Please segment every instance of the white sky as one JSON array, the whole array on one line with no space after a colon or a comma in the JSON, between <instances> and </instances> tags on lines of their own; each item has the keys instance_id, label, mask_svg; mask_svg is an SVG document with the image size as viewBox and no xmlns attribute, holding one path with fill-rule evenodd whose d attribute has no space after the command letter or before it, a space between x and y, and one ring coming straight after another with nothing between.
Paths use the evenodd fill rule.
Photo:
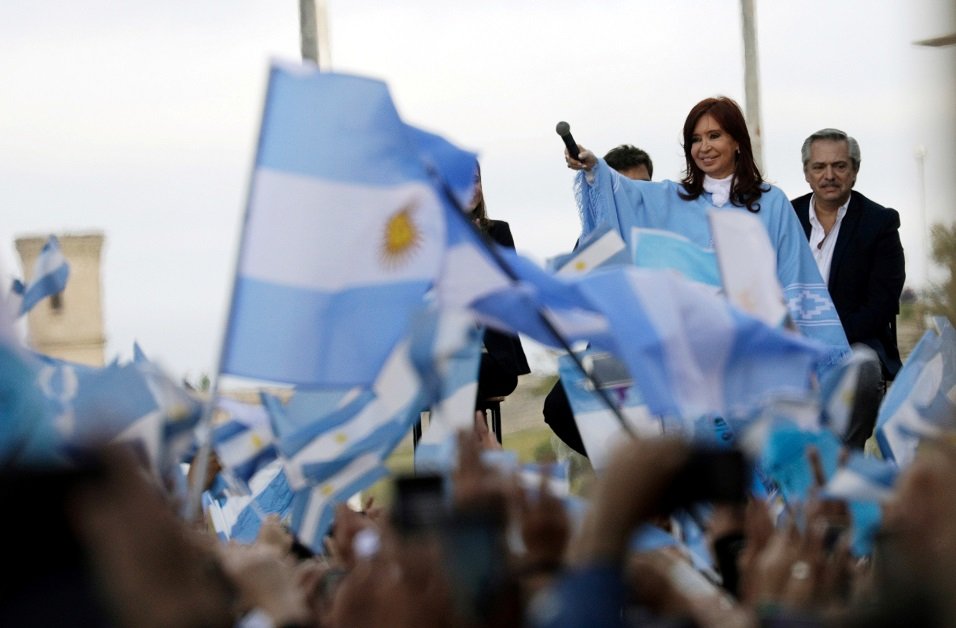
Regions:
<instances>
[{"instance_id":1,"label":"white sky","mask_svg":"<svg viewBox=\"0 0 956 628\"><path fill-rule=\"evenodd\" d=\"M108 357L129 358L134 340L176 376L213 372L218 353L269 60L299 58L298 3L293 0L172 0L128 3L103 0L3 0L0 9L0 282L21 274L12 241L20 235L102 230L106 235L103 272ZM724 93L744 103L739 0L591 0L485 0L481 2L328 0L333 68L386 79L404 119L479 152L490 215L510 222L519 250L541 260L567 250L577 237L578 223L556 121L567 120L577 141L600 154L625 141L645 148L655 161L655 179L681 176L680 129L688 109L703 97ZM864 159L856 188L878 202L901 210L910 286L923 286L927 274L916 147L925 146L926 223L953 222L956 161L956 48L915 47L912 42L956 30L956 9L952 0L757 0L765 176L793 198L807 192L798 151L805 136L822 127L841 127L860 141Z\"/></svg>"}]
</instances>

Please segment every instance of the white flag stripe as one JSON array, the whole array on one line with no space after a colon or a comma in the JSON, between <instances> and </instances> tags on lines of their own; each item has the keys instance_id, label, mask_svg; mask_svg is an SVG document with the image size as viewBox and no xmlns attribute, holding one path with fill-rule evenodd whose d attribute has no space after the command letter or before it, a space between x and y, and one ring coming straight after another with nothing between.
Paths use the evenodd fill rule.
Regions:
<instances>
[{"instance_id":1,"label":"white flag stripe","mask_svg":"<svg viewBox=\"0 0 956 628\"><path fill-rule=\"evenodd\" d=\"M883 502L891 498L893 494L892 488L878 485L850 469L839 469L828 483L825 489L826 495L830 497L858 501L868 501Z\"/></svg>"},{"instance_id":2,"label":"white flag stripe","mask_svg":"<svg viewBox=\"0 0 956 628\"><path fill-rule=\"evenodd\" d=\"M391 352L374 383L372 388L376 396L375 403L379 406L386 417L392 417L400 410L404 408L416 398L419 389L420 383L416 370L409 357L410 345L410 340L406 338Z\"/></svg>"},{"instance_id":3,"label":"white flag stripe","mask_svg":"<svg viewBox=\"0 0 956 628\"><path fill-rule=\"evenodd\" d=\"M442 307L462 308L467 306L475 299L508 287L512 282L499 268L491 263L483 253L469 245L458 245L448 249L443 264L440 298ZM454 281L444 281L445 277L455 277Z\"/></svg>"},{"instance_id":4,"label":"white flag stripe","mask_svg":"<svg viewBox=\"0 0 956 628\"><path fill-rule=\"evenodd\" d=\"M766 230L760 220L748 212L736 210L711 211L709 216L722 281L728 300L742 310L771 326L777 326L784 321L788 313L786 302L777 274L776 255Z\"/></svg>"},{"instance_id":5,"label":"white flag stripe","mask_svg":"<svg viewBox=\"0 0 956 628\"><path fill-rule=\"evenodd\" d=\"M265 169L256 171L239 273L246 277L287 286L330 291L344 287L433 277L437 270L444 241L444 230L440 204L433 191L423 183L413 182L382 188L360 187ZM395 248L390 259L386 248L386 224L406 207L409 221L394 224Z\"/></svg>"},{"instance_id":6,"label":"white flag stripe","mask_svg":"<svg viewBox=\"0 0 956 628\"><path fill-rule=\"evenodd\" d=\"M216 451L222 463L227 467L236 467L250 460L267 445L272 443L274 439L271 429L267 426L256 426L240 433L216 445Z\"/></svg>"},{"instance_id":7,"label":"white flag stripe","mask_svg":"<svg viewBox=\"0 0 956 628\"><path fill-rule=\"evenodd\" d=\"M378 452L363 455L357 458L329 480L314 487L311 491L302 523L299 529L301 538L311 538L319 523L319 519L326 504L342 489L382 463ZM352 496L342 496L347 498Z\"/></svg>"},{"instance_id":8,"label":"white flag stripe","mask_svg":"<svg viewBox=\"0 0 956 628\"><path fill-rule=\"evenodd\" d=\"M723 383L719 377L708 379L701 365L711 372L722 372L734 343L734 325L728 310L719 306L719 301L712 298L689 301L672 294L673 286L668 285L670 272L650 271L639 269L628 277L632 288L642 302L655 305L645 309L664 348L664 366L675 389L676 398L685 400L685 415L690 417L705 413L716 404L723 403ZM727 333L711 333L706 339L700 334L688 337L696 329L722 329ZM677 283L690 289L699 289L702 294L708 291L707 287L697 288L693 282Z\"/></svg>"},{"instance_id":9,"label":"white flag stripe","mask_svg":"<svg viewBox=\"0 0 956 628\"><path fill-rule=\"evenodd\" d=\"M609 231L588 245L559 269L556 274L561 275L572 275L587 272L598 266L626 248L623 240L617 231Z\"/></svg>"}]
</instances>

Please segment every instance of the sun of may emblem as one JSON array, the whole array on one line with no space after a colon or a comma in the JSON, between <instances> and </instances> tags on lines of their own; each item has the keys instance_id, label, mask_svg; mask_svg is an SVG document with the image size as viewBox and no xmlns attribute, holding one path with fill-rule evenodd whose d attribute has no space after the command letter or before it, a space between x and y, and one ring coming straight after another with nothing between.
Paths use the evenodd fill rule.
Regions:
<instances>
[{"instance_id":1,"label":"sun of may emblem","mask_svg":"<svg viewBox=\"0 0 956 628\"><path fill-rule=\"evenodd\" d=\"M402 265L422 246L422 235L412 216L417 205L415 201L411 201L389 217L385 225L381 253L381 257L384 264L391 267Z\"/></svg>"}]
</instances>

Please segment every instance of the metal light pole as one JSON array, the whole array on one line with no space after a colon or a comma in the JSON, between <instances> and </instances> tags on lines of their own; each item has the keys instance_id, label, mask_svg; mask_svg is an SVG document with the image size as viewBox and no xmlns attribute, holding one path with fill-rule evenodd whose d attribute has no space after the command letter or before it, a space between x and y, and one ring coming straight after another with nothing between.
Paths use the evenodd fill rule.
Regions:
<instances>
[{"instance_id":1,"label":"metal light pole","mask_svg":"<svg viewBox=\"0 0 956 628\"><path fill-rule=\"evenodd\" d=\"M928 224L926 201L925 176L925 161L927 153L925 146L920 145L915 148L914 155L917 165L919 183L918 185L920 213L921 221L921 231L920 238L923 251L923 289L926 290L929 286L929 269L931 256L930 247L930 239L928 233Z\"/></svg>"},{"instance_id":2,"label":"metal light pole","mask_svg":"<svg viewBox=\"0 0 956 628\"><path fill-rule=\"evenodd\" d=\"M331 70L331 57L328 32L327 7L325 0L299 0L301 54L304 61L311 61L324 70Z\"/></svg>"},{"instance_id":3,"label":"metal light pole","mask_svg":"<svg viewBox=\"0 0 956 628\"><path fill-rule=\"evenodd\" d=\"M745 113L752 143L753 155L758 168L763 169L762 156L762 135L760 107L759 74L755 18L754 0L741 0L742 31L744 46L745 85Z\"/></svg>"}]
</instances>

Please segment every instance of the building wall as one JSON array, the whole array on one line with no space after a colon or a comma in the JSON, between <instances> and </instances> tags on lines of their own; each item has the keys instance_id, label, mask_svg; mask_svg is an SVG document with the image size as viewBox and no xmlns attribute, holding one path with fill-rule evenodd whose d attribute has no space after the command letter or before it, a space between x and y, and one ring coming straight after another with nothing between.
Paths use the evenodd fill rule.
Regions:
<instances>
[{"instance_id":1,"label":"building wall","mask_svg":"<svg viewBox=\"0 0 956 628\"><path fill-rule=\"evenodd\" d=\"M65 290L59 295L59 299L49 298L37 304L27 316L28 342L37 351L57 358L100 367L104 364L105 338L102 305L101 272L101 257L104 235L95 233L57 235L61 249L70 266L70 273ZM35 261L48 236L18 237L16 244L27 283L31 280Z\"/></svg>"}]
</instances>

